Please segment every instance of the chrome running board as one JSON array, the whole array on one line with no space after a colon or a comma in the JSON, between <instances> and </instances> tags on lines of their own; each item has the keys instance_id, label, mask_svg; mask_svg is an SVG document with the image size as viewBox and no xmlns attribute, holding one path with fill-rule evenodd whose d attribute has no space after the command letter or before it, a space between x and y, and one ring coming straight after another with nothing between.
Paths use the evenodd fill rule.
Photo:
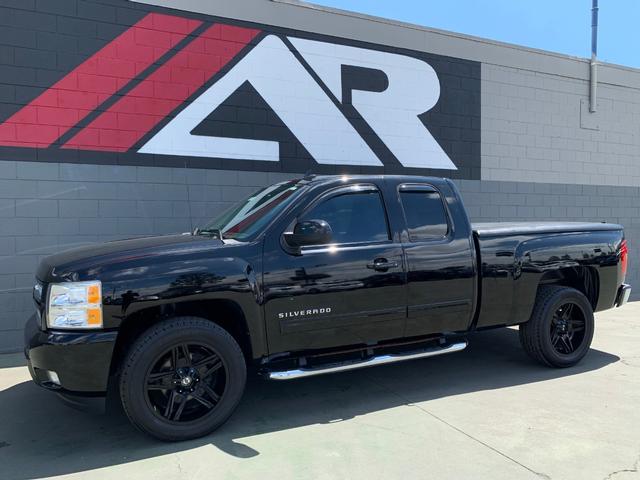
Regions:
<instances>
[{"instance_id":1,"label":"chrome running board","mask_svg":"<svg viewBox=\"0 0 640 480\"><path fill-rule=\"evenodd\" d=\"M268 371L264 372L267 378L271 380L288 380L330 373L333 373L363 368L428 357L461 351L466 348L468 342L464 341L439 347L432 347L424 349L411 351L406 353L388 354L373 357L363 360L335 363L325 365L312 368L304 368L280 371Z\"/></svg>"}]
</instances>

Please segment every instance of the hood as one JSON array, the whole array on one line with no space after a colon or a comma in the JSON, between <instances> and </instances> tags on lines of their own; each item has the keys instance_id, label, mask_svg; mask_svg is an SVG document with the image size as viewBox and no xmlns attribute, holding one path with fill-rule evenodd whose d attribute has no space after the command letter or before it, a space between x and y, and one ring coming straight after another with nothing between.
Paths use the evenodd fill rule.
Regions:
<instances>
[{"instance_id":1,"label":"hood","mask_svg":"<svg viewBox=\"0 0 640 480\"><path fill-rule=\"evenodd\" d=\"M35 277L44 282L67 281L78 281L96 279L115 271L127 268L139 267L146 264L154 264L163 263L163 259L174 259L181 258L186 260L200 254L230 246L221 240L204 236L180 235L168 235L164 236L148 237L116 241L76 248L46 257L41 261Z\"/></svg>"}]
</instances>

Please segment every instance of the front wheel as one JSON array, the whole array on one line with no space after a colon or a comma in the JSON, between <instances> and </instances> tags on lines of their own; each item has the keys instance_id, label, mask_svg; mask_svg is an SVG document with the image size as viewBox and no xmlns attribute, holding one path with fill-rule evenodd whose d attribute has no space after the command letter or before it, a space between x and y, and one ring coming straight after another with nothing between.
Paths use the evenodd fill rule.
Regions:
<instances>
[{"instance_id":1,"label":"front wheel","mask_svg":"<svg viewBox=\"0 0 640 480\"><path fill-rule=\"evenodd\" d=\"M162 321L142 334L132 346L125 361L120 380L120 394L123 408L129 419L138 429L161 440L174 441L196 438L208 434L224 423L234 411L242 396L246 381L246 364L242 351L232 336L219 326L207 320L194 317L179 317Z\"/></svg>"},{"instance_id":2,"label":"front wheel","mask_svg":"<svg viewBox=\"0 0 640 480\"><path fill-rule=\"evenodd\" d=\"M586 296L574 288L558 286L542 286L539 290L533 312L529 321L519 326L519 333L521 344L529 356L543 364L554 367L569 367L578 363L586 354L590 347L594 332L594 319L592 307Z\"/></svg>"}]
</instances>

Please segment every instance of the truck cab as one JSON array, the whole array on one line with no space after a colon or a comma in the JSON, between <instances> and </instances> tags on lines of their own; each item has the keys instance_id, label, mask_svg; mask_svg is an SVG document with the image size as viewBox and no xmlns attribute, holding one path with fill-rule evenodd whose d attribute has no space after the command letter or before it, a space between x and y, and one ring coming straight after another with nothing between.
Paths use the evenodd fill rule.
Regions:
<instances>
[{"instance_id":1,"label":"truck cab","mask_svg":"<svg viewBox=\"0 0 640 480\"><path fill-rule=\"evenodd\" d=\"M411 178L401 181L381 176L363 179L330 178L316 183L308 193L309 198L274 226L272 234L266 236L264 247L264 311L270 353L332 348L343 345L370 344L385 340L467 330L472 320L477 291L477 269L470 224L464 212L456 203L458 198L451 184L441 179L421 180ZM331 231L323 238L296 238L297 232L318 228L327 224Z\"/></svg>"}]
</instances>

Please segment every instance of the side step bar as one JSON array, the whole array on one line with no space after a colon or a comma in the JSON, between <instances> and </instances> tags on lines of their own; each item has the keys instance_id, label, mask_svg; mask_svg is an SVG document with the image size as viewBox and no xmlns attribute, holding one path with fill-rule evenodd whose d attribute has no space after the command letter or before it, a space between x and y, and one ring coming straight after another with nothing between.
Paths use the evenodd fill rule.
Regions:
<instances>
[{"instance_id":1,"label":"side step bar","mask_svg":"<svg viewBox=\"0 0 640 480\"><path fill-rule=\"evenodd\" d=\"M265 374L268 379L273 380L288 380L330 373L334 373L368 367L381 365L403 361L429 357L439 355L461 351L467 347L467 342L465 341L442 346L429 348L396 354L387 354L373 357L363 360L335 363L325 365L312 368L304 368L280 371L266 371Z\"/></svg>"}]
</instances>

